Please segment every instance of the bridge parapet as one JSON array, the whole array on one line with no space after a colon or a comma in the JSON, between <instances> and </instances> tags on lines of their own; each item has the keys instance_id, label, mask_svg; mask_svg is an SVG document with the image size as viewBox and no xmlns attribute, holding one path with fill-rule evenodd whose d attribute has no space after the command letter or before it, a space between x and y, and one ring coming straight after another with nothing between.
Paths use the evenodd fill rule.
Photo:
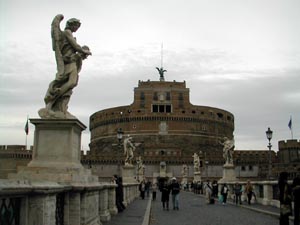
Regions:
<instances>
[{"instance_id":1,"label":"bridge parapet","mask_svg":"<svg viewBox=\"0 0 300 225\"><path fill-rule=\"evenodd\" d=\"M116 191L115 193L116 184L110 183L77 184L67 185L46 181L36 182L25 180L12 180L2 179L0 182L0 195L1 221L8 221L8 224L25 224L23 225L36 224L50 225L61 224L69 225L78 224L82 224L99 225L109 220L114 215L118 213L116 205ZM123 184L129 199L128 204L138 196L138 189L137 184Z\"/></svg>"},{"instance_id":2,"label":"bridge parapet","mask_svg":"<svg viewBox=\"0 0 300 225\"><path fill-rule=\"evenodd\" d=\"M271 180L269 181L251 181L251 183L253 187L253 196L252 201L254 202L255 201L260 204L274 206L279 208L280 207L279 196L278 181L275 181ZM234 193L233 189L236 182L228 182L226 183L230 191L229 198L234 199ZM242 191L243 189L242 197L242 201L246 199L248 195L244 192L247 182L243 181L237 181L238 183L242 185ZM219 193L223 184L219 182Z\"/></svg>"}]
</instances>

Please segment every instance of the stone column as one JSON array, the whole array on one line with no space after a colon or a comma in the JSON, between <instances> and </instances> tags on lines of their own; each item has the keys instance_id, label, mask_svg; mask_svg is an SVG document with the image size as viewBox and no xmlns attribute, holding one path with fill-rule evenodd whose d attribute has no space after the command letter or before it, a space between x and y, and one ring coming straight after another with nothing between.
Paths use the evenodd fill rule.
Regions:
<instances>
[{"instance_id":1,"label":"stone column","mask_svg":"<svg viewBox=\"0 0 300 225\"><path fill-rule=\"evenodd\" d=\"M110 220L111 218L111 216L108 209L108 191L107 187L105 187L99 191L99 208L100 220L104 222L106 222Z\"/></svg>"},{"instance_id":2,"label":"stone column","mask_svg":"<svg viewBox=\"0 0 300 225\"><path fill-rule=\"evenodd\" d=\"M56 195L36 195L38 196L33 196L28 199L28 224L33 225L42 225L40 224L47 225L55 225L56 223L55 219L56 203Z\"/></svg>"},{"instance_id":3,"label":"stone column","mask_svg":"<svg viewBox=\"0 0 300 225\"><path fill-rule=\"evenodd\" d=\"M64 206L68 208L68 213L69 219L68 217L69 222L68 225L81 225L80 220L81 203L81 199L80 192L69 192L69 198L68 205L64 204L66 205Z\"/></svg>"},{"instance_id":4,"label":"stone column","mask_svg":"<svg viewBox=\"0 0 300 225\"><path fill-rule=\"evenodd\" d=\"M108 190L108 209L111 215L116 215L118 212L116 205L116 190L115 192L116 185L111 185Z\"/></svg>"},{"instance_id":5,"label":"stone column","mask_svg":"<svg viewBox=\"0 0 300 225\"><path fill-rule=\"evenodd\" d=\"M101 225L99 214L99 191L85 191L81 193L81 197L80 214L80 221L81 221L80 225Z\"/></svg>"},{"instance_id":6,"label":"stone column","mask_svg":"<svg viewBox=\"0 0 300 225\"><path fill-rule=\"evenodd\" d=\"M263 182L263 196L264 194L262 202L263 205L270 205L271 202L273 198L273 188L271 183L267 182Z\"/></svg>"}]
</instances>

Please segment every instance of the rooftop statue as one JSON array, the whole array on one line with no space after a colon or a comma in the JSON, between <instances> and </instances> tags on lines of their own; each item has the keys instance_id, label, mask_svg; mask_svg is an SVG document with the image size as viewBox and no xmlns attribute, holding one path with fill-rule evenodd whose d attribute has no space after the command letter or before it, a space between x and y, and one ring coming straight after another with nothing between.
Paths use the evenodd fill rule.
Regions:
<instances>
[{"instance_id":1,"label":"rooftop statue","mask_svg":"<svg viewBox=\"0 0 300 225\"><path fill-rule=\"evenodd\" d=\"M160 81L164 81L165 80L164 77L164 73L168 71L166 70L164 70L162 66L161 68L156 67L156 68L158 71L160 75Z\"/></svg>"},{"instance_id":2,"label":"rooftop statue","mask_svg":"<svg viewBox=\"0 0 300 225\"><path fill-rule=\"evenodd\" d=\"M73 119L75 117L67 111L69 101L73 91L73 88L77 86L79 75L82 65L82 60L86 59L91 53L88 46L80 46L77 42L75 37L73 37L73 33L77 31L81 24L79 20L75 18L69 19L66 23L65 31L61 31L60 27L60 23L65 17L60 14L53 19L51 26L52 47L54 52L57 66L57 72L54 80L50 83L44 99L46 107L39 110L39 114L41 118L60 119Z\"/></svg>"},{"instance_id":3,"label":"rooftop statue","mask_svg":"<svg viewBox=\"0 0 300 225\"><path fill-rule=\"evenodd\" d=\"M234 144L234 139L231 140L226 137L224 137L223 142L219 142L223 147L223 156L225 160L225 164L229 164L233 165L233 153L235 145Z\"/></svg>"}]
</instances>

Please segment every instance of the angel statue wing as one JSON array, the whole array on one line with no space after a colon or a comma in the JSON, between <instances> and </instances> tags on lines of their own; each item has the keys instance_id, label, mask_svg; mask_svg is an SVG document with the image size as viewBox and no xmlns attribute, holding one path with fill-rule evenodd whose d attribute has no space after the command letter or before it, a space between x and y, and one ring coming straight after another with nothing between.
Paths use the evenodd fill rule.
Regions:
<instances>
[{"instance_id":1,"label":"angel statue wing","mask_svg":"<svg viewBox=\"0 0 300 225\"><path fill-rule=\"evenodd\" d=\"M51 29L52 45L53 51L55 51L55 55L57 66L57 68L56 79L64 74L64 65L63 58L61 52L60 45L62 38L62 32L60 28L60 23L64 18L65 17L61 14L59 14L54 17L54 18L51 25Z\"/></svg>"}]
</instances>

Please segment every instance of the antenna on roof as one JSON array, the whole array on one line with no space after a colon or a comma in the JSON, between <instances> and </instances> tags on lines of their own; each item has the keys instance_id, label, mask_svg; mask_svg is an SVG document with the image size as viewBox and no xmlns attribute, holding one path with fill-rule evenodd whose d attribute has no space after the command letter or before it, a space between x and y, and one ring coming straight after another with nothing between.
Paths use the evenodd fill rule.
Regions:
<instances>
[{"instance_id":1,"label":"antenna on roof","mask_svg":"<svg viewBox=\"0 0 300 225\"><path fill-rule=\"evenodd\" d=\"M156 68L158 71L160 75L160 81L165 81L164 76L164 72L167 72L167 70L164 70L163 67L163 42L161 45L161 67L160 68L156 67Z\"/></svg>"},{"instance_id":2,"label":"antenna on roof","mask_svg":"<svg viewBox=\"0 0 300 225\"><path fill-rule=\"evenodd\" d=\"M161 44L161 68L163 68L163 41Z\"/></svg>"}]
</instances>

